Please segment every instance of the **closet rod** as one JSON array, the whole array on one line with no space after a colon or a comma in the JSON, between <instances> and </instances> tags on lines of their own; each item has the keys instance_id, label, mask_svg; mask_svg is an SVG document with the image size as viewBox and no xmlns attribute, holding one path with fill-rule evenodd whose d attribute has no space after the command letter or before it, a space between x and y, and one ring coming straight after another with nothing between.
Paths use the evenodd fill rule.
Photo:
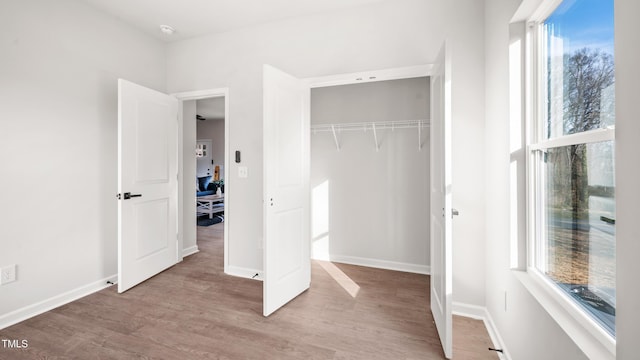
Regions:
<instances>
[{"instance_id":1,"label":"closet rod","mask_svg":"<svg viewBox=\"0 0 640 360\"><path fill-rule=\"evenodd\" d=\"M341 123L327 124L319 124L311 125L311 130L313 133L320 132L330 132L353 131L357 130L361 131L372 130L381 130L390 129L392 130L406 128L420 128L429 127L429 119L422 119L420 120L408 120L398 121L376 122Z\"/></svg>"},{"instance_id":2,"label":"closet rod","mask_svg":"<svg viewBox=\"0 0 640 360\"><path fill-rule=\"evenodd\" d=\"M421 151L423 143L422 140L422 128L429 127L429 119L424 120L407 120L399 121L377 122L344 123L336 124L321 124L311 125L311 129L312 133L324 132L328 132L332 133L335 145L339 152L341 148L338 134L343 131L352 131L357 130L366 132L367 130L371 129L373 133L376 152L380 150L380 145L378 134L379 130L391 129L392 131L396 129L401 129L418 128L418 151Z\"/></svg>"}]
</instances>

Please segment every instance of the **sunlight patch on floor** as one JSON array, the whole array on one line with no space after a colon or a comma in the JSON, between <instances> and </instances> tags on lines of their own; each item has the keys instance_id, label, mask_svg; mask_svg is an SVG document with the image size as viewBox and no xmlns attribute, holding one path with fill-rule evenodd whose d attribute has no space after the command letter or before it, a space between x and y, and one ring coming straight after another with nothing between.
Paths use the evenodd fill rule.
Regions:
<instances>
[{"instance_id":1,"label":"sunlight patch on floor","mask_svg":"<svg viewBox=\"0 0 640 360\"><path fill-rule=\"evenodd\" d=\"M348 293L355 299L361 287L356 283L333 263L327 261L323 261L317 260L317 262L337 283Z\"/></svg>"}]
</instances>

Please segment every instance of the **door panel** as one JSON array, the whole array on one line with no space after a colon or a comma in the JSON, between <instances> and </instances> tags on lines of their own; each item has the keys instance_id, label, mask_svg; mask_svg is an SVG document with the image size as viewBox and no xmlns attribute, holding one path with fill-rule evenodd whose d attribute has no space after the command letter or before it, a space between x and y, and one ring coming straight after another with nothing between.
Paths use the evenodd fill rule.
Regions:
<instances>
[{"instance_id":1,"label":"door panel","mask_svg":"<svg viewBox=\"0 0 640 360\"><path fill-rule=\"evenodd\" d=\"M273 268L275 272L274 278L279 281L290 275L300 271L304 262L302 258L303 251L300 239L304 238L303 230L304 212L300 209L295 209L290 211L284 211L274 214L274 220L278 223L276 228L278 232L275 237L275 245L277 249L287 249L287 251L279 251L275 253L276 261Z\"/></svg>"},{"instance_id":2,"label":"door panel","mask_svg":"<svg viewBox=\"0 0 640 360\"><path fill-rule=\"evenodd\" d=\"M122 292L177 263L177 139L178 129L177 116L178 102L175 98L121 79L118 83L119 89L118 152L118 190L120 197L118 204L118 291ZM130 193L133 197L127 198L124 193Z\"/></svg>"},{"instance_id":3,"label":"door panel","mask_svg":"<svg viewBox=\"0 0 640 360\"><path fill-rule=\"evenodd\" d=\"M149 223L153 223L159 219L167 219L169 214L169 202L165 199L159 199L154 201L141 202L133 205L134 209L134 218L132 219L137 225L137 230L138 238L136 255L135 259L139 261L151 256L158 252L166 249L169 245L169 241L167 225L163 226L159 224L150 228L145 228Z\"/></svg>"},{"instance_id":4,"label":"door panel","mask_svg":"<svg viewBox=\"0 0 640 360\"><path fill-rule=\"evenodd\" d=\"M169 133L172 129L167 126L160 126L159 119L163 119L163 115L171 111L170 104L153 101L142 101L137 104L138 108L134 118L135 124L134 134L131 138L135 149L136 161L133 165L135 166L137 183L162 182L166 183L169 179L169 169L171 166L170 162L176 159L169 154L170 139Z\"/></svg>"},{"instance_id":5,"label":"door panel","mask_svg":"<svg viewBox=\"0 0 640 360\"><path fill-rule=\"evenodd\" d=\"M265 193L264 250L263 312L266 317L310 287L310 205L309 174L309 90L300 80L272 67L264 65L264 141L264 189Z\"/></svg>"},{"instance_id":6,"label":"door panel","mask_svg":"<svg viewBox=\"0 0 640 360\"><path fill-rule=\"evenodd\" d=\"M452 358L452 257L451 218L452 214L451 201L451 134L450 62L446 42L438 57L431 80L431 123L430 136L431 150L430 154L431 174L431 308L446 358Z\"/></svg>"}]
</instances>

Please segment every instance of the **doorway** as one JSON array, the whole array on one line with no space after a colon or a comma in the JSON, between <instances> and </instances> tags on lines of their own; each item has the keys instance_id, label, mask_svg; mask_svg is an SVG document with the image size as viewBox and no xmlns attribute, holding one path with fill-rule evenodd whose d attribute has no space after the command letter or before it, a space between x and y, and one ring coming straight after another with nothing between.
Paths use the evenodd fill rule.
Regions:
<instances>
[{"instance_id":1,"label":"doorway","mask_svg":"<svg viewBox=\"0 0 640 360\"><path fill-rule=\"evenodd\" d=\"M306 182L306 189L292 198L304 199L311 195L309 187L309 168L311 160L309 153L309 136L310 90L315 88L429 76L432 65L425 65L394 69L390 69L360 73L338 75L314 78L300 79L268 65L264 65L264 115L263 126L267 131L263 134L264 168L270 170L290 162L301 165L293 170L289 169L281 170L293 177L283 182L277 171L264 171L264 202L265 206L264 229L264 249L263 253L264 289L263 302L265 315L273 311L266 303L273 303L267 295L271 291L280 301L281 306L297 296L299 287L292 287L278 291L278 279L289 272L277 267L280 262L290 267L286 270L296 271L301 274L300 282L309 282L298 269L307 268L300 262L308 262L310 258L308 228L300 233L306 235L299 236L290 231L286 231L288 241L282 242L282 236L274 236L280 233L284 233L287 226L294 227L301 224L307 226L312 217L308 200L295 214L303 213L301 219L290 217L289 221L271 216L279 206L278 189L274 189L274 184L293 184L297 185ZM292 125L284 135L273 126L274 118L283 123ZM302 158L286 159L284 155L293 153L301 154ZM292 141L285 142L277 140L283 137ZM380 147L376 139L376 150ZM369 197L377 196L374 191ZM281 150L274 155L274 149ZM374 140L377 133L374 127ZM335 131L332 138L337 138ZM282 249L283 244L287 249Z\"/></svg>"},{"instance_id":2,"label":"doorway","mask_svg":"<svg viewBox=\"0 0 640 360\"><path fill-rule=\"evenodd\" d=\"M364 83L387 80L413 78L411 77L429 76L433 75L434 71L444 71L449 77L451 73L441 69L451 69L443 62L432 65L417 66L397 69L392 69L377 71L366 73L356 73L343 75L339 75L317 78L307 79L310 88L315 88L339 85ZM318 207L314 206L314 211L321 210L325 218L318 222L314 222L312 226L313 232L314 249L317 242L322 248L322 250L328 249L329 253L325 253L321 255L329 255L330 259L336 257L331 255L332 247L324 244L330 242L323 238L327 236L331 237L331 222L328 215L328 206ZM444 267L451 262L443 264L438 261L434 261L434 254L439 252L434 250L434 246L437 250L444 246L448 249L450 249L450 241L443 244L439 241L433 241L433 229L430 229L430 234L426 238L431 240L429 245L430 259L428 266L428 272L432 274L436 274L435 283L437 284L442 274L448 274L447 278L443 279L446 286L451 290L451 275L450 271L444 272ZM439 331L443 342L443 349L447 355L447 357L451 357L451 331L445 332ZM332 133L336 150L340 150L341 146L340 138L335 126L331 125L326 129ZM313 197L319 195L323 198L329 198L330 186L315 187ZM376 126L372 125L373 138L376 152L380 149L380 144L376 130ZM442 317L450 330L451 328L451 309L447 306L448 312L447 316ZM443 87L450 90L450 79L446 78L443 84L447 84ZM450 94L443 94L445 103L450 104ZM429 96L432 98L425 101L429 103L429 106L433 106L433 96ZM356 257L354 263L360 262L360 265L367 265L362 263L361 259ZM325 225L323 229L314 228L317 223L321 225ZM375 192L384 194L385 189L378 189ZM430 208L433 198L425 202ZM432 152L428 162L433 162L434 155ZM434 120L432 110L429 118L430 122ZM384 207L375 207L375 204L370 206L385 211ZM430 140L440 135L430 134ZM432 178L425 181L428 184L433 184ZM450 255L450 250L444 250L445 254ZM429 215L425 220L425 223L429 223ZM449 300L452 292L447 292ZM369 248L363 250L370 254ZM427 215L432 212L428 207ZM434 91L433 86L430 86L430 91ZM368 197L375 198L375 193ZM433 291L433 282L430 286ZM438 113L435 119L439 119ZM419 140L419 148L422 142ZM314 255L318 255L314 250ZM436 149L435 153L439 153ZM438 168L435 172L439 172ZM324 182L319 185L326 184ZM328 199L325 203L329 203ZM430 199L430 192L428 196ZM323 230L319 232L316 230Z\"/></svg>"},{"instance_id":3,"label":"doorway","mask_svg":"<svg viewBox=\"0 0 640 360\"><path fill-rule=\"evenodd\" d=\"M424 274L429 274L429 190L429 118L430 88L429 77L419 77L315 88L311 89L311 162L312 218L312 258L364 266Z\"/></svg>"},{"instance_id":4,"label":"doorway","mask_svg":"<svg viewBox=\"0 0 640 360\"><path fill-rule=\"evenodd\" d=\"M225 220L216 225L218 232L221 225L224 233L224 271L227 272L228 266L229 233L227 220L229 215L229 206L232 202L232 186L229 182L229 108L229 97L227 88L214 89L173 94L180 100L181 128L179 150L182 166L179 174L180 182L179 223L184 225L179 233L179 252L182 258L198 252L198 245L197 232L199 218L220 217ZM206 181L198 181L209 175L198 174L198 155L202 153L202 148L197 147L199 136L207 137L211 142L211 148L206 150L209 159L211 178ZM207 203L198 200L198 195L205 196L215 195L219 189L223 200L211 202L209 206L222 205L210 214L206 211L198 210L198 204L202 205ZM218 170L217 181L215 176L216 165Z\"/></svg>"},{"instance_id":5,"label":"doorway","mask_svg":"<svg viewBox=\"0 0 640 360\"><path fill-rule=\"evenodd\" d=\"M211 237L215 233L219 233L220 229L224 229L225 211L224 192L225 188L224 184L225 178L224 174L225 162L225 97L214 97L195 100L196 106L196 175L196 222L198 229L196 240L199 247L201 242Z\"/></svg>"}]
</instances>

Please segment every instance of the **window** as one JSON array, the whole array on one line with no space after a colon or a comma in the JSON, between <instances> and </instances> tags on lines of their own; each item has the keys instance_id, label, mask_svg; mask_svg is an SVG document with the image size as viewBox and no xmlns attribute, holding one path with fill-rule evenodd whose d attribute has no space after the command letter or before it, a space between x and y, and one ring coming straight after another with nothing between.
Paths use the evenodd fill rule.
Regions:
<instances>
[{"instance_id":1,"label":"window","mask_svg":"<svg viewBox=\"0 0 640 360\"><path fill-rule=\"evenodd\" d=\"M538 273L567 301L571 302L611 337L615 338L616 289L615 278L615 163L614 142L615 112L613 33L613 0L565 0L532 29L536 45L533 58L533 67L537 73L534 83L537 106L530 125L529 186L531 236L532 244L529 271Z\"/></svg>"}]
</instances>

